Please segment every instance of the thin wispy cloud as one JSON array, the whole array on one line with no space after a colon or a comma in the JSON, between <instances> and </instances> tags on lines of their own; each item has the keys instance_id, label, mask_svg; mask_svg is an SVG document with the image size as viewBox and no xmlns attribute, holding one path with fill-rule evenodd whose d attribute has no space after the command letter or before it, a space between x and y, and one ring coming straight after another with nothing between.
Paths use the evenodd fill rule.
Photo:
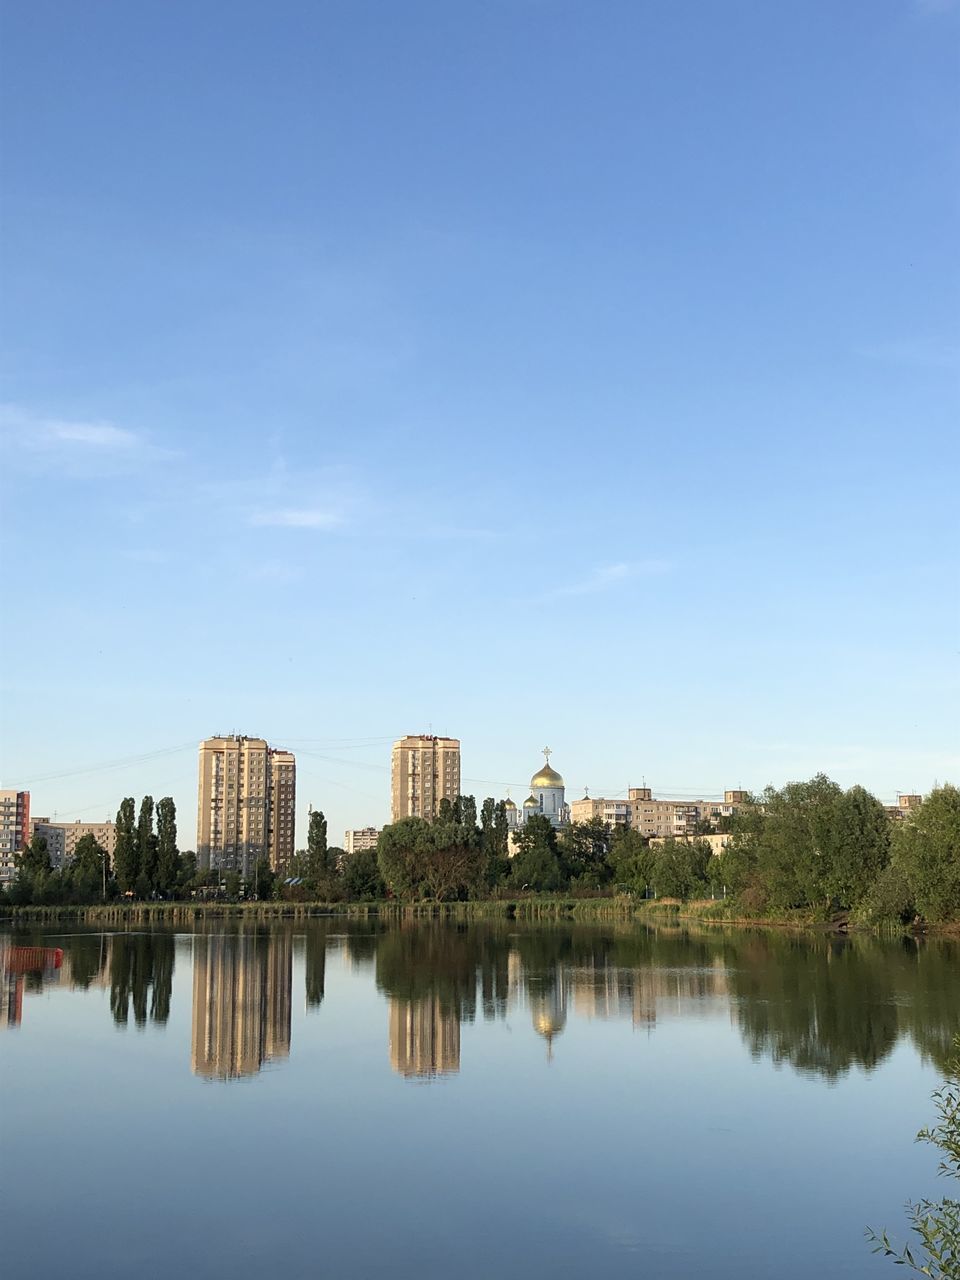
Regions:
<instances>
[{"instance_id":1,"label":"thin wispy cloud","mask_svg":"<svg viewBox=\"0 0 960 1280\"><path fill-rule=\"evenodd\" d=\"M78 469L91 473L111 469L117 465L174 456L172 452L155 445L146 434L103 420L68 419L38 414L21 405L7 403L0 406L0 438L9 456L33 469L54 466Z\"/></svg>"},{"instance_id":2,"label":"thin wispy cloud","mask_svg":"<svg viewBox=\"0 0 960 1280\"><path fill-rule=\"evenodd\" d=\"M343 518L339 513L322 508L280 508L274 509L258 510L252 513L249 523L255 526L318 530L332 529L342 524Z\"/></svg>"},{"instance_id":3,"label":"thin wispy cloud","mask_svg":"<svg viewBox=\"0 0 960 1280\"><path fill-rule=\"evenodd\" d=\"M672 566L668 561L656 559L649 559L637 562L617 562L596 567L589 576L572 582L548 593L548 598L588 595L610 591L635 579L651 576L657 576L670 572Z\"/></svg>"},{"instance_id":4,"label":"thin wispy cloud","mask_svg":"<svg viewBox=\"0 0 960 1280\"><path fill-rule=\"evenodd\" d=\"M51 449L63 443L100 450L128 450L138 447L140 439L135 432L104 421L90 422L47 417L34 414L23 406L7 403L0 406L0 431L5 439L14 445L37 450Z\"/></svg>"}]
</instances>

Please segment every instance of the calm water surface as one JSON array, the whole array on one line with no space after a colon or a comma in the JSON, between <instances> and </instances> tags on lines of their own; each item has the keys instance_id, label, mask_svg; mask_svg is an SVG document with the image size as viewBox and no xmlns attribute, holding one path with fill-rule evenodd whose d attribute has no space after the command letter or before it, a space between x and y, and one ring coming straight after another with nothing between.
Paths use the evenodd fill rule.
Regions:
<instances>
[{"instance_id":1,"label":"calm water surface","mask_svg":"<svg viewBox=\"0 0 960 1280\"><path fill-rule=\"evenodd\" d=\"M902 1230L904 1200L939 1193L934 1152L913 1141L960 1023L960 950L949 941L888 942L609 926L390 924L324 918L318 921L173 931L0 931L4 1002L0 1023L0 1254L5 1279L152 1277L458 1277L845 1277L897 1276L863 1241L865 1224Z\"/></svg>"}]
</instances>

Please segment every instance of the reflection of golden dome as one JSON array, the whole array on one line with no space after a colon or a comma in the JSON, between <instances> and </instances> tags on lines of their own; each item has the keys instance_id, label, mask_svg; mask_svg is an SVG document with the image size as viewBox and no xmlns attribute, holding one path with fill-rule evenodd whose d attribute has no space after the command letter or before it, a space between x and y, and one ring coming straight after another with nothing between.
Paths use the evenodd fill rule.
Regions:
<instances>
[{"instance_id":1,"label":"reflection of golden dome","mask_svg":"<svg viewBox=\"0 0 960 1280\"><path fill-rule=\"evenodd\" d=\"M560 774L546 764L531 780L531 790L535 790L545 788L564 788L564 780Z\"/></svg>"},{"instance_id":2,"label":"reflection of golden dome","mask_svg":"<svg viewBox=\"0 0 960 1280\"><path fill-rule=\"evenodd\" d=\"M516 806L512 799L508 797L504 802L505 809L515 810Z\"/></svg>"},{"instance_id":3,"label":"reflection of golden dome","mask_svg":"<svg viewBox=\"0 0 960 1280\"><path fill-rule=\"evenodd\" d=\"M523 807L524 809L533 808L539 809L539 803L531 794L524 802Z\"/></svg>"},{"instance_id":4,"label":"reflection of golden dome","mask_svg":"<svg viewBox=\"0 0 960 1280\"><path fill-rule=\"evenodd\" d=\"M534 1019L534 1028L536 1032L549 1040L554 1036L559 1034L564 1028L566 1019L562 1011L549 1011L544 1009L537 1013Z\"/></svg>"}]
</instances>

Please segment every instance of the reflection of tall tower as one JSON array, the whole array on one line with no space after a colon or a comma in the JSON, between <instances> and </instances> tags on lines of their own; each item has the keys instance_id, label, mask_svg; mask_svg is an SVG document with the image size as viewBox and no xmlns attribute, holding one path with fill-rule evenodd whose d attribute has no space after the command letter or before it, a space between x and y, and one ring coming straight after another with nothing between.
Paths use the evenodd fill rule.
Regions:
<instances>
[{"instance_id":1,"label":"reflection of tall tower","mask_svg":"<svg viewBox=\"0 0 960 1280\"><path fill-rule=\"evenodd\" d=\"M390 998L389 1043L391 1067L404 1077L429 1077L460 1072L460 1024L456 1013L445 1009L438 996L426 999L412 1001Z\"/></svg>"},{"instance_id":2,"label":"reflection of tall tower","mask_svg":"<svg viewBox=\"0 0 960 1280\"><path fill-rule=\"evenodd\" d=\"M190 1063L195 1074L225 1080L258 1073L266 1059L289 1056L292 986L292 942L289 934L263 936L241 934L198 936L194 939L193 1025Z\"/></svg>"},{"instance_id":3,"label":"reflection of tall tower","mask_svg":"<svg viewBox=\"0 0 960 1280\"><path fill-rule=\"evenodd\" d=\"M289 1057L291 1036L292 974L292 937L287 932L277 935L270 935L267 944L266 985L266 1016L264 1054L268 1060Z\"/></svg>"}]
</instances>

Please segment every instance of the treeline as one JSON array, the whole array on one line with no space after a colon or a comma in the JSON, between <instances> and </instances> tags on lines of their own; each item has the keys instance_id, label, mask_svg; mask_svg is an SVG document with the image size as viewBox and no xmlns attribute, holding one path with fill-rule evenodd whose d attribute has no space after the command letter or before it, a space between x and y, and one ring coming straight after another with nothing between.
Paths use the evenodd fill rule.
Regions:
<instances>
[{"instance_id":1,"label":"treeline","mask_svg":"<svg viewBox=\"0 0 960 1280\"><path fill-rule=\"evenodd\" d=\"M729 844L716 856L706 841L695 838L651 842L633 829L610 830L599 819L558 831L537 814L516 831L511 852L503 806L485 800L478 822L473 797L461 797L432 823L410 817L383 829L378 844L376 865L390 894L401 899L447 900L529 892L629 893L634 896L679 899L728 898L728 910L753 918L805 910L824 917L843 911L866 923L923 921L938 924L960 919L960 791L950 784L934 789L919 808L894 821L877 798L858 785L845 790L821 773L809 781L768 789L742 806L728 826Z\"/></svg>"},{"instance_id":2,"label":"treeline","mask_svg":"<svg viewBox=\"0 0 960 1280\"><path fill-rule=\"evenodd\" d=\"M609 828L598 819L558 831L542 815L534 815L511 836L504 803L487 797L479 807L471 795L442 801L435 821L409 817L382 829L376 849L349 854L327 842L327 822L322 812L311 812L307 845L277 874L262 860L245 880L236 872L198 871L194 853L178 851L174 800L143 798L138 813L131 797L119 806L114 864L92 836L81 838L71 863L54 871L42 837L18 856L17 876L2 898L8 905L93 903L122 897L149 900L185 900L198 896L323 902L396 900L446 902L542 893L583 895L628 894L636 898L726 899L726 918L759 918L803 911L824 918L841 911L864 923L913 922L943 923L960 920L960 790L948 784L934 789L919 807L894 822L878 799L858 785L846 790L822 774L753 796L728 824L729 843L717 857L706 841L695 837L652 842L634 830Z\"/></svg>"},{"instance_id":3,"label":"treeline","mask_svg":"<svg viewBox=\"0 0 960 1280\"><path fill-rule=\"evenodd\" d=\"M179 851L177 843L176 803L170 796L156 802L148 795L143 798L138 811L133 797L123 799L117 814L114 858L89 832L78 840L72 858L62 866L53 867L46 837L34 835L26 848L15 856L16 876L0 899L8 905L30 905L87 904L127 897L142 899L172 899L189 896L197 880L196 855Z\"/></svg>"},{"instance_id":4,"label":"treeline","mask_svg":"<svg viewBox=\"0 0 960 1280\"><path fill-rule=\"evenodd\" d=\"M719 861L725 885L747 913L765 914L803 908L823 911L847 911L863 923L902 922L945 923L960 920L960 790L951 784L935 788L917 809L908 811L901 820L891 821L882 803L859 785L845 791L822 774L805 783L792 783L779 790L770 788L737 816L733 838Z\"/></svg>"}]
</instances>

